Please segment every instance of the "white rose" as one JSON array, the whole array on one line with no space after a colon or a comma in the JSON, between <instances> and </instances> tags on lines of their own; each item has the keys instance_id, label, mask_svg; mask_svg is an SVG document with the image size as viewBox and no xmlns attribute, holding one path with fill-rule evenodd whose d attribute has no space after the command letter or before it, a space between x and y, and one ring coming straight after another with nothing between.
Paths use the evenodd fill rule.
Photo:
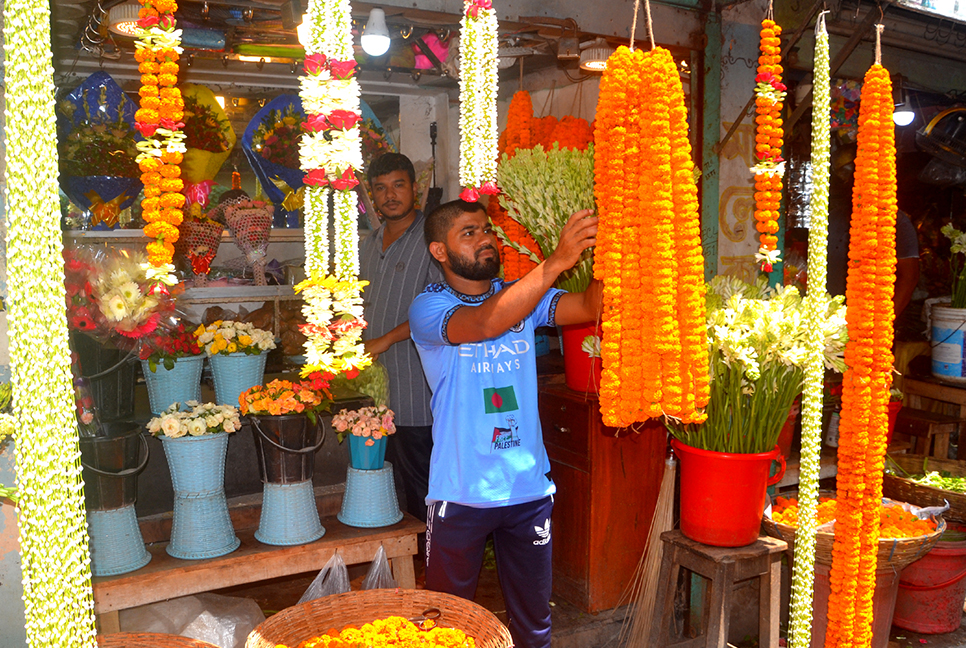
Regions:
<instances>
[{"instance_id":1,"label":"white rose","mask_svg":"<svg viewBox=\"0 0 966 648\"><path fill-rule=\"evenodd\" d=\"M165 416L160 422L160 428L166 436L175 438L183 435L178 433L180 429L181 424L179 420L176 416Z\"/></svg>"},{"instance_id":2,"label":"white rose","mask_svg":"<svg viewBox=\"0 0 966 648\"><path fill-rule=\"evenodd\" d=\"M148 426L148 430L152 435L156 435L157 433L161 431L161 420L158 418L154 418L149 421Z\"/></svg>"},{"instance_id":3,"label":"white rose","mask_svg":"<svg viewBox=\"0 0 966 648\"><path fill-rule=\"evenodd\" d=\"M230 340L234 338L236 333L235 329L231 328L223 328L218 331L226 340Z\"/></svg>"},{"instance_id":4,"label":"white rose","mask_svg":"<svg viewBox=\"0 0 966 648\"><path fill-rule=\"evenodd\" d=\"M200 418L190 420L187 424L188 433L193 436L199 436L205 434L207 431L207 426L205 421Z\"/></svg>"},{"instance_id":5,"label":"white rose","mask_svg":"<svg viewBox=\"0 0 966 648\"><path fill-rule=\"evenodd\" d=\"M233 433L236 429L235 422L230 419L226 419L223 423L223 428L226 433Z\"/></svg>"},{"instance_id":6,"label":"white rose","mask_svg":"<svg viewBox=\"0 0 966 648\"><path fill-rule=\"evenodd\" d=\"M213 415L214 420L216 421L216 425L222 423L225 419L225 415L221 412L220 411Z\"/></svg>"},{"instance_id":7,"label":"white rose","mask_svg":"<svg viewBox=\"0 0 966 648\"><path fill-rule=\"evenodd\" d=\"M219 424L219 422L215 416L207 416L205 419L205 424L210 428L216 428Z\"/></svg>"}]
</instances>

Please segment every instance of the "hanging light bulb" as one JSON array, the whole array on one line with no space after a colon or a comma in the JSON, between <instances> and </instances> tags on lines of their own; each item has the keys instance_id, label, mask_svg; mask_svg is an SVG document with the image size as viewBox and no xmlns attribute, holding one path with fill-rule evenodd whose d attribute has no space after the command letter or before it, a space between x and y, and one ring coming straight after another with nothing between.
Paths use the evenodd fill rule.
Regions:
<instances>
[{"instance_id":1,"label":"hanging light bulb","mask_svg":"<svg viewBox=\"0 0 966 648\"><path fill-rule=\"evenodd\" d=\"M304 16L302 22L297 25L296 29L298 42L304 47L308 47L311 36L311 26Z\"/></svg>"},{"instance_id":2,"label":"hanging light bulb","mask_svg":"<svg viewBox=\"0 0 966 648\"><path fill-rule=\"evenodd\" d=\"M391 41L385 19L385 13L383 9L376 7L371 10L368 20L361 37L361 44L364 51L371 56L375 57L381 56L387 52L390 46Z\"/></svg>"}]
</instances>

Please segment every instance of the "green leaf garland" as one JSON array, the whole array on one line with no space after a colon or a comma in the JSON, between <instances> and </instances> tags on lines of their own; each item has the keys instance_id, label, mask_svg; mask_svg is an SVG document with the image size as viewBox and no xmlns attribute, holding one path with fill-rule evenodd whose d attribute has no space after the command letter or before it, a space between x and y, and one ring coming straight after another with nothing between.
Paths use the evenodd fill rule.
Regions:
<instances>
[{"instance_id":1,"label":"green leaf garland","mask_svg":"<svg viewBox=\"0 0 966 648\"><path fill-rule=\"evenodd\" d=\"M66 316L62 237L59 225L58 164L49 3L39 0L8 0L4 6L6 129L7 238L11 366L15 416L19 421L16 450L19 497L19 525L27 644L34 648L96 646L89 550L77 426L75 419Z\"/></svg>"}]
</instances>

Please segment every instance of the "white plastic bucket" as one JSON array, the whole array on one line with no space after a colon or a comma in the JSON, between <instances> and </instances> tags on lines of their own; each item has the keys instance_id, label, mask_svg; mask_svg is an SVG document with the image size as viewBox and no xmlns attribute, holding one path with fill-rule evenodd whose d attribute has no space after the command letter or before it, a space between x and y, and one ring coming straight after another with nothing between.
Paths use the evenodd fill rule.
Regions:
<instances>
[{"instance_id":1,"label":"white plastic bucket","mask_svg":"<svg viewBox=\"0 0 966 648\"><path fill-rule=\"evenodd\" d=\"M966 309L953 308L933 305L931 309L931 320L932 372L935 376L947 380L966 383L966 362L964 362L964 345L966 333Z\"/></svg>"}]
</instances>

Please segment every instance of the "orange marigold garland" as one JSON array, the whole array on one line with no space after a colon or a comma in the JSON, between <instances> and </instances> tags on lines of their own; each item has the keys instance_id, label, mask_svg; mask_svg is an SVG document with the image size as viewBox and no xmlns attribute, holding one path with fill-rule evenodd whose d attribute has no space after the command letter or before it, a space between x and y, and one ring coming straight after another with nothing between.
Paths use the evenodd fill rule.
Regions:
<instances>
[{"instance_id":1,"label":"orange marigold garland","mask_svg":"<svg viewBox=\"0 0 966 648\"><path fill-rule=\"evenodd\" d=\"M185 200L180 167L185 149L183 127L184 103L177 85L178 79L181 31L175 28L174 12L178 9L175 0L141 0L135 56L141 73L140 108L135 115L137 128L145 139L137 145L140 152L137 159L144 188L144 198L141 204L146 225L143 233L155 240L147 244L150 278L154 280L153 289L166 292L165 286L174 284L172 259Z\"/></svg>"},{"instance_id":2,"label":"orange marigold garland","mask_svg":"<svg viewBox=\"0 0 966 648\"><path fill-rule=\"evenodd\" d=\"M708 399L708 361L703 302L703 255L700 243L695 181L687 136L687 117L679 74L671 54L661 47L645 53L621 47L610 57L601 85L595 127L595 193L600 221L595 254L594 276L604 281L601 410L605 424L620 427L664 414L688 422L702 422Z\"/></svg>"},{"instance_id":3,"label":"orange marigold garland","mask_svg":"<svg viewBox=\"0 0 966 648\"><path fill-rule=\"evenodd\" d=\"M531 123L531 134L533 145L541 144L545 150L551 148L554 141L553 135L559 120L554 115L548 115L538 119L534 119Z\"/></svg>"},{"instance_id":4,"label":"orange marigold garland","mask_svg":"<svg viewBox=\"0 0 966 648\"><path fill-rule=\"evenodd\" d=\"M770 272L773 264L779 259L777 244L778 221L784 164L781 154L783 132L781 114L786 87L782 82L780 26L770 19L765 19L762 23L758 72L756 79L756 140L755 151L757 162L752 171L755 175L756 228L760 234L760 248L756 258L762 265L762 271Z\"/></svg>"},{"instance_id":5,"label":"orange marigold garland","mask_svg":"<svg viewBox=\"0 0 966 648\"><path fill-rule=\"evenodd\" d=\"M888 393L891 383L894 306L896 186L892 88L888 71L877 62L866 74L861 97L846 298L849 339L844 356L848 367L844 378L838 456L837 500L838 510L833 556L826 646L831 648L868 646L871 641L872 609L880 519L881 483L886 441Z\"/></svg>"}]
</instances>

